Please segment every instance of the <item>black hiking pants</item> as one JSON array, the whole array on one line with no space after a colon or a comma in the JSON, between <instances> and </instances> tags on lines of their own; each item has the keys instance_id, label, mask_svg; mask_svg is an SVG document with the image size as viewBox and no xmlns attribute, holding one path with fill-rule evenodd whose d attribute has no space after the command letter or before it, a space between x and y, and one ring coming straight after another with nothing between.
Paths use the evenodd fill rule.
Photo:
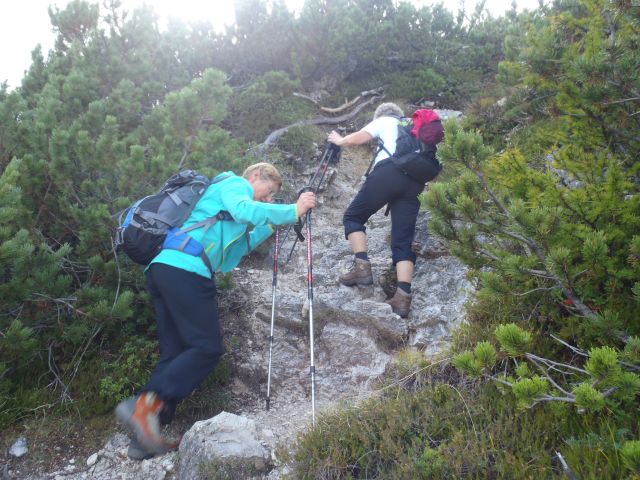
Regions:
<instances>
[{"instance_id":1,"label":"black hiking pants","mask_svg":"<svg viewBox=\"0 0 640 480\"><path fill-rule=\"evenodd\" d=\"M169 423L177 402L187 397L208 375L215 367L224 352L221 328L219 323L217 305L217 293L215 281L175 267L159 263L153 263L146 272L147 284L155 311L160 347L160 358L148 383L143 390L154 391L167 403L170 411L161 413L160 419L162 423Z\"/></svg>"},{"instance_id":2,"label":"black hiking pants","mask_svg":"<svg viewBox=\"0 0 640 480\"><path fill-rule=\"evenodd\" d=\"M350 233L358 231L366 232L365 224L371 216L388 203L391 216L391 244L393 264L407 260L415 263L416 257L411 248L415 233L416 221L420 205L417 196L424 190L424 185L406 175L389 158L380 161L368 176L363 185L344 213L343 220L346 239Z\"/></svg>"}]
</instances>

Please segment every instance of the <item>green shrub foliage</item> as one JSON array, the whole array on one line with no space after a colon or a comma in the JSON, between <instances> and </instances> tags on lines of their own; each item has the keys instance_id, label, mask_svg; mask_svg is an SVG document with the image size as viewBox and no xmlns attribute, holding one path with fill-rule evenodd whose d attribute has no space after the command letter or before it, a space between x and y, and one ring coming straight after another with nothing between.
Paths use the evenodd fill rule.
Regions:
<instances>
[{"instance_id":1,"label":"green shrub foliage","mask_svg":"<svg viewBox=\"0 0 640 480\"><path fill-rule=\"evenodd\" d=\"M636 440L634 441L629 441L624 444L621 451L624 464L631 472L637 475L640 474L640 441Z\"/></svg>"},{"instance_id":2,"label":"green shrub foliage","mask_svg":"<svg viewBox=\"0 0 640 480\"><path fill-rule=\"evenodd\" d=\"M2 127L0 134L0 218L0 355L2 396L7 406L0 409L0 423L8 422L45 403L42 396L28 393L39 389L54 400L51 404L71 402L88 393L87 379L101 386L95 401L102 396L108 406L138 386L141 378L131 368L113 368L106 377L99 358L109 363L121 348L127 349L128 336L147 331L151 319L139 267L114 254L111 239L119 213L137 198L155 191L168 176L183 168L195 168L210 176L224 169L240 169L245 165L240 152L243 144L219 126L226 115L231 92L223 72L195 67L204 64L187 45L177 42L175 30L159 33L149 10L136 11L128 22L121 23L114 9L104 25L98 25L98 7L74 1L63 11L52 11L52 23L58 34L55 49L45 64L38 48L34 52L34 63L17 90L0 92ZM120 367L131 365L147 373L152 357L134 349L133 358L117 356ZM78 402L90 412L95 405Z\"/></svg>"},{"instance_id":3,"label":"green shrub foliage","mask_svg":"<svg viewBox=\"0 0 640 480\"><path fill-rule=\"evenodd\" d=\"M149 367L150 357L140 352L142 364L129 356L116 361L132 368L118 368L111 356L130 347L128 337L147 336L152 323L140 269L114 253L110 236L120 213L140 196L154 192L168 176L183 168L194 168L209 176L228 169L239 171L251 160L244 156L248 143L261 142L269 132L317 114L317 106L292 94L318 94L318 102L334 107L362 91L389 84L385 76L397 75L393 89L415 100L428 96L458 101L470 95L479 78L496 71L507 21L484 17L477 11L468 25L441 6L418 8L385 0L346 2L307 1L297 17L281 2L249 0L236 3L236 24L220 34L204 21L191 26L174 19L161 31L152 7L128 11L117 1L99 4L76 0L63 9L52 7L49 15L57 38L52 52L33 49L31 66L16 90L0 85L0 355L2 395L12 407L0 409L1 422L10 421L44 403L74 402L91 378L101 386L96 393L107 405L136 387L140 372ZM315 151L309 144L325 137L321 131L291 129L279 147L307 157ZM95 379L103 365L114 365L112 374ZM471 41L479 48L465 48ZM33 389L43 395L25 394Z\"/></svg>"},{"instance_id":4,"label":"green shrub foliage","mask_svg":"<svg viewBox=\"0 0 640 480\"><path fill-rule=\"evenodd\" d=\"M450 12L442 5L423 7L387 0L307 0L297 16L280 1L244 0L236 3L236 25L219 34L208 24L186 25L174 19L161 31L151 7L126 12L117 0L99 5L79 0L49 11L57 42L50 53L34 48L31 67L16 90L0 85L0 427L47 405L73 404L83 414L108 411L116 401L138 388L154 360L155 345L152 316L140 269L114 253L111 237L119 214L137 198L155 191L168 176L187 167L211 176L222 170L241 170L250 160L243 153L273 130L317 114L317 105L293 94L299 92L329 107L363 92L383 85L394 98L434 100L439 107L469 108L466 120L449 122L438 154L446 169L425 196L432 230L447 241L451 252L467 264L478 291L471 309L465 348L454 353L453 365L472 378L430 380L425 390L400 393L332 417L303 439L293 461L298 478L558 478L550 453L560 448L580 478L614 478L638 474L638 395L640 391L640 235L638 75L640 64L638 9L632 2L599 0L559 0L536 11L494 18L483 10ZM310 129L290 129L278 147L304 157L325 133ZM231 275L221 281L233 286Z\"/></svg>"},{"instance_id":5,"label":"green shrub foliage","mask_svg":"<svg viewBox=\"0 0 640 480\"><path fill-rule=\"evenodd\" d=\"M473 379L491 379L493 387L479 381L482 389L496 388L503 396L493 408L493 416L507 404L515 406L523 417L534 411L552 413L539 431L545 436L554 431L553 416L564 424L562 433L552 442L580 478L621 478L637 470L638 406L638 321L640 282L638 235L640 229L639 154L638 76L632 73L640 67L638 8L625 2L567 0L530 14L506 28L504 61L500 64L494 93L505 99L478 99L472 108L474 115L462 121L449 121L438 155L445 167L440 182L431 185L423 203L431 212L430 228L449 243L450 250L471 268L470 276L477 287L476 300L470 308L470 333L464 340L466 350L454 353L453 366ZM348 455L343 464L333 451L306 451L313 459L300 472L324 473L322 467L344 465L339 478L406 478L396 470L373 470L367 458ZM552 478L556 473L536 458L540 472L495 473L478 459L474 464L482 473L463 472L471 478ZM372 417L365 417L349 427L350 435L366 430ZM364 441L355 441L349 436L339 445L370 446L364 451L379 451ZM431 435L429 448L441 452L447 449ZM398 408L391 399L380 408ZM455 464L445 456L446 469ZM380 433L378 439L389 439L389 433ZM548 448L543 456L548 459L553 453ZM416 449L407 439L404 447ZM500 349L491 348L496 339Z\"/></svg>"}]
</instances>

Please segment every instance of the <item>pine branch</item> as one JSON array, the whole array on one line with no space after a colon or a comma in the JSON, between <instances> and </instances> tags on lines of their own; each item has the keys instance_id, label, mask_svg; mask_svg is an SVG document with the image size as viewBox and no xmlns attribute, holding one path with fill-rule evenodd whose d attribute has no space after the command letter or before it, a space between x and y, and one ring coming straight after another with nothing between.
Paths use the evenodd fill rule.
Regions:
<instances>
[{"instance_id":1,"label":"pine branch","mask_svg":"<svg viewBox=\"0 0 640 480\"><path fill-rule=\"evenodd\" d=\"M88 316L88 314L81 310L75 307L70 303L66 300L75 300L75 298L72 299L54 298L47 295L34 292L33 295L45 298L52 301L57 304L65 306L69 308L73 311L78 313L84 316Z\"/></svg>"},{"instance_id":2,"label":"pine branch","mask_svg":"<svg viewBox=\"0 0 640 480\"><path fill-rule=\"evenodd\" d=\"M579 299L577 295L570 286L568 281L564 281L558 276L551 272L545 271L544 276L554 281L565 297L572 302L578 312L584 317L593 319L597 316L590 308ZM476 169L469 167L472 172L478 177L483 187L494 203L503 214L506 217L512 220L513 222L522 226L511 214L503 203L499 199L488 184L483 173ZM546 263L546 256L541 248L535 240L527 236L514 232L498 228L499 232L518 240L529 246L544 266Z\"/></svg>"},{"instance_id":3,"label":"pine branch","mask_svg":"<svg viewBox=\"0 0 640 480\"><path fill-rule=\"evenodd\" d=\"M497 262L500 260L498 257L483 249L479 249L478 252L488 258Z\"/></svg>"},{"instance_id":4,"label":"pine branch","mask_svg":"<svg viewBox=\"0 0 640 480\"><path fill-rule=\"evenodd\" d=\"M549 375L547 370L535 360L531 360L537 368L541 371L543 376L558 390L560 391L567 396L570 396L571 394L560 386L560 385L556 383L554 379Z\"/></svg>"},{"instance_id":5,"label":"pine branch","mask_svg":"<svg viewBox=\"0 0 640 480\"><path fill-rule=\"evenodd\" d=\"M582 350L578 348L573 346L559 338L553 334L549 335L555 340L568 348L575 353L581 356L586 357L588 358L589 356L587 353Z\"/></svg>"},{"instance_id":6,"label":"pine branch","mask_svg":"<svg viewBox=\"0 0 640 480\"><path fill-rule=\"evenodd\" d=\"M513 295L521 297L526 296L532 293L539 291L551 291L555 289L557 287L540 287L521 293L513 293Z\"/></svg>"},{"instance_id":7,"label":"pine branch","mask_svg":"<svg viewBox=\"0 0 640 480\"><path fill-rule=\"evenodd\" d=\"M561 367L578 372L585 375L590 375L587 371L571 365L558 362L538 356L534 354L526 352L524 355L527 359L535 361L539 361L544 364L549 368L556 367ZM555 370L559 372L565 374L569 374L568 372L564 372L558 369Z\"/></svg>"},{"instance_id":8,"label":"pine branch","mask_svg":"<svg viewBox=\"0 0 640 480\"><path fill-rule=\"evenodd\" d=\"M540 402L561 401L569 403L576 403L576 400L574 396L561 397L545 394L535 401L530 405L533 406Z\"/></svg>"},{"instance_id":9,"label":"pine branch","mask_svg":"<svg viewBox=\"0 0 640 480\"><path fill-rule=\"evenodd\" d=\"M34 222L34 224L38 224L40 217L43 211L47 209L47 198L53 184L53 180L49 177L49 182L46 190L44 196L43 194L42 202L39 208L36 216Z\"/></svg>"},{"instance_id":10,"label":"pine branch","mask_svg":"<svg viewBox=\"0 0 640 480\"><path fill-rule=\"evenodd\" d=\"M568 348L573 352L583 357L589 358L589 354L586 352L574 346L573 346L554 335L550 334L552 338ZM640 366L635 365L624 361L618 360L619 364L631 370L636 371L640 371Z\"/></svg>"},{"instance_id":11,"label":"pine branch","mask_svg":"<svg viewBox=\"0 0 640 480\"><path fill-rule=\"evenodd\" d=\"M178 171L181 171L188 157L192 152L192 147L194 135L195 137L204 123L204 118L200 118L193 132L187 139L184 147L182 156L178 166Z\"/></svg>"},{"instance_id":12,"label":"pine branch","mask_svg":"<svg viewBox=\"0 0 640 480\"><path fill-rule=\"evenodd\" d=\"M636 101L640 101L640 97L631 97L633 98L629 98L618 100L606 102L602 102L601 104L606 106L607 105L612 105Z\"/></svg>"}]
</instances>

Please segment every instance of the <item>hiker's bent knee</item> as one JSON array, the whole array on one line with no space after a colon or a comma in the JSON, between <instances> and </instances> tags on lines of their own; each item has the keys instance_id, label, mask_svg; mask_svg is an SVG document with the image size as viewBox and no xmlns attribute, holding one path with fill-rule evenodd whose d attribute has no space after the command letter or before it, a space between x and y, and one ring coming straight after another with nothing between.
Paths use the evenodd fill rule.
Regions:
<instances>
[{"instance_id":1,"label":"hiker's bent knee","mask_svg":"<svg viewBox=\"0 0 640 480\"><path fill-rule=\"evenodd\" d=\"M345 238L348 238L349 235L354 232L366 232L366 229L364 225L360 223L354 222L345 222L344 225L345 234Z\"/></svg>"},{"instance_id":2,"label":"hiker's bent knee","mask_svg":"<svg viewBox=\"0 0 640 480\"><path fill-rule=\"evenodd\" d=\"M202 355L208 360L213 362L217 362L220 357L225 353L225 349L223 345L214 343L213 344L202 346L199 349Z\"/></svg>"},{"instance_id":3,"label":"hiker's bent knee","mask_svg":"<svg viewBox=\"0 0 640 480\"><path fill-rule=\"evenodd\" d=\"M343 219L343 223L345 232L345 239L347 239L350 234L354 232L365 232L366 230L365 226L361 222L354 220L348 219L346 215Z\"/></svg>"},{"instance_id":4,"label":"hiker's bent knee","mask_svg":"<svg viewBox=\"0 0 640 480\"><path fill-rule=\"evenodd\" d=\"M392 257L393 265L395 265L399 262L404 261L410 261L415 264L417 258L414 252L409 249L393 248L392 251Z\"/></svg>"}]
</instances>

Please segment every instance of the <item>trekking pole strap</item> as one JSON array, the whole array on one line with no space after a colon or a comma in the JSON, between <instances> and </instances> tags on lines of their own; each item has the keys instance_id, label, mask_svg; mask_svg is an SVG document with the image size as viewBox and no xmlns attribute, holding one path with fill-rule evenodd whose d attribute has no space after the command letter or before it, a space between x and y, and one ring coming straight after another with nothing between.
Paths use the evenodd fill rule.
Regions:
<instances>
[{"instance_id":1,"label":"trekking pole strap","mask_svg":"<svg viewBox=\"0 0 640 480\"><path fill-rule=\"evenodd\" d=\"M381 140L379 140L379 148L380 150L384 150L389 156L390 157L394 156L390 153L388 149L384 146L384 142Z\"/></svg>"},{"instance_id":2,"label":"trekking pole strap","mask_svg":"<svg viewBox=\"0 0 640 480\"><path fill-rule=\"evenodd\" d=\"M297 222L293 225L293 229L297 236L296 241L304 241L305 237L303 236L302 231L304 225L302 219L303 218L299 218Z\"/></svg>"},{"instance_id":3,"label":"trekking pole strap","mask_svg":"<svg viewBox=\"0 0 640 480\"><path fill-rule=\"evenodd\" d=\"M369 175L375 162L375 160L380 152L383 150L391 157L392 156L388 150L384 147L384 143L380 138L378 141L378 148L374 154L364 175L366 178Z\"/></svg>"},{"instance_id":4,"label":"trekking pole strap","mask_svg":"<svg viewBox=\"0 0 640 480\"><path fill-rule=\"evenodd\" d=\"M296 240L303 241L306 240L302 233L302 230L305 224L306 219L309 215L309 211L304 216L305 220L303 222L303 217L299 217L297 222L293 226L294 231L297 236ZM301 189L298 193L297 198L299 198L303 193L308 192L314 192L314 190L311 186L307 185Z\"/></svg>"},{"instance_id":5,"label":"trekking pole strap","mask_svg":"<svg viewBox=\"0 0 640 480\"><path fill-rule=\"evenodd\" d=\"M383 150L389 155L389 158L393 156L385 146L384 148L384 144L382 140L379 140L379 148L374 157L374 159L375 159L380 151ZM388 203L385 210L384 216L388 216L390 211L390 206Z\"/></svg>"}]
</instances>

